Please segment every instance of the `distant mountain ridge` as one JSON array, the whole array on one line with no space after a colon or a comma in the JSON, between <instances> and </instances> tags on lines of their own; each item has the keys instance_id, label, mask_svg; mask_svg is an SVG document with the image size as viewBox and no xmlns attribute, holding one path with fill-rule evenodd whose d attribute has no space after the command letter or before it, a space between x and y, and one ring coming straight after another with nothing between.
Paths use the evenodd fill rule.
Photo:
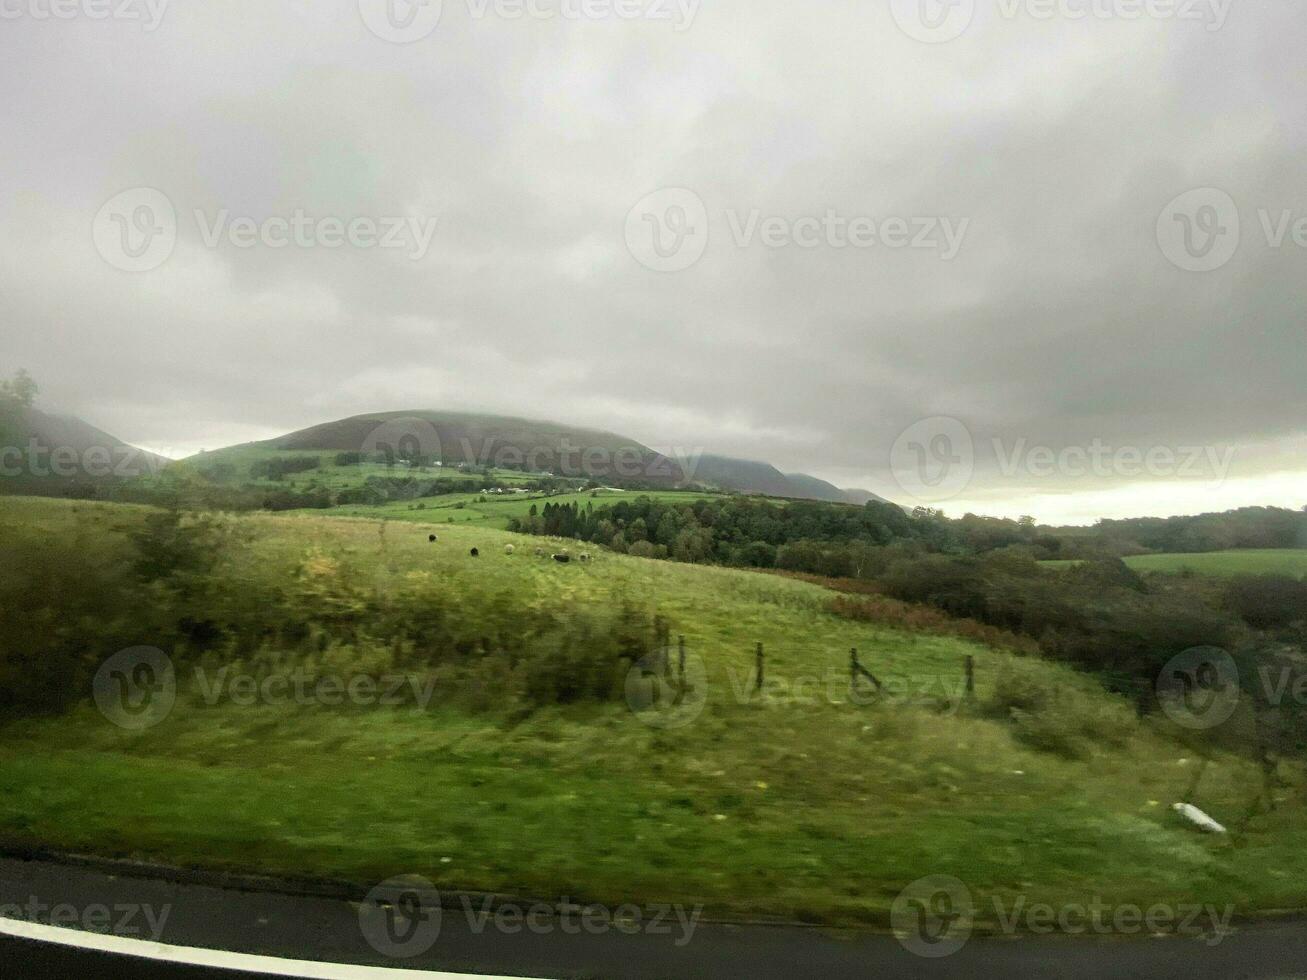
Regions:
<instances>
[{"instance_id":1,"label":"distant mountain ridge","mask_svg":"<svg viewBox=\"0 0 1307 980\"><path fill-rule=\"evenodd\" d=\"M769 463L707 453L682 464L628 437L605 431L519 417L427 410L411 410L358 415L320 424L246 446L257 446L292 452L373 452L383 445L408 439L410 451L439 456L446 464L493 465L540 470L612 481L618 484L671 487L691 483L730 492L861 505L873 501L890 502L868 490L843 490L824 480L803 473L784 473ZM220 456L223 450L217 450L208 457Z\"/></svg>"},{"instance_id":2,"label":"distant mountain ridge","mask_svg":"<svg viewBox=\"0 0 1307 980\"><path fill-rule=\"evenodd\" d=\"M768 463L711 454L706 454L700 458L691 475L692 481L740 493L863 505L872 500L889 503L885 498L865 490L845 490L811 475L799 473L786 474Z\"/></svg>"},{"instance_id":3,"label":"distant mountain ridge","mask_svg":"<svg viewBox=\"0 0 1307 980\"><path fill-rule=\"evenodd\" d=\"M380 451L414 452L452 464L501 467L585 477L627 486L671 487L694 484L736 493L861 505L885 499L866 490L846 490L805 473L784 473L770 463L709 454L682 464L630 438L615 433L549 421L472 413L415 410L357 415L311 426L270 439L205 453L206 460L219 459L225 451L257 446L284 452L370 453ZM77 457L76 472L62 476L92 479L128 478L157 472L172 461L131 445L76 417L27 408L3 443L25 448L33 437L46 453L59 447ZM10 488L30 487L34 480L28 472L7 482Z\"/></svg>"},{"instance_id":4,"label":"distant mountain ridge","mask_svg":"<svg viewBox=\"0 0 1307 980\"><path fill-rule=\"evenodd\" d=\"M318 451L417 454L450 464L523 469L637 485L672 487L685 482L685 473L677 462L636 441L617 434L548 421L470 413L412 410L359 415L317 425L252 445L288 451ZM222 449L208 455L221 455Z\"/></svg>"},{"instance_id":5,"label":"distant mountain ridge","mask_svg":"<svg viewBox=\"0 0 1307 980\"><path fill-rule=\"evenodd\" d=\"M34 407L27 407L4 420L0 434L0 448L5 451L3 480L0 484L0 492L32 492L58 488L70 483L115 481L156 473L171 462L166 458L132 445L72 415L48 412Z\"/></svg>"}]
</instances>

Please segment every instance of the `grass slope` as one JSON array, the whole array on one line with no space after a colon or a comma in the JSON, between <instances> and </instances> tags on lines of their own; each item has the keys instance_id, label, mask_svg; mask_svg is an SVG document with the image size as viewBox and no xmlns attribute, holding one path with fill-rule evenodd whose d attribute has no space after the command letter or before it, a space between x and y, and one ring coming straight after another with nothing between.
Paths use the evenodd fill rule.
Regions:
<instances>
[{"instance_id":1,"label":"grass slope","mask_svg":"<svg viewBox=\"0 0 1307 980\"><path fill-rule=\"evenodd\" d=\"M378 431L389 433L386 439L397 440L405 431L414 437L421 451L451 464L464 463L481 469L487 466L555 472L568 477L617 480L619 473L645 483L671 487L685 478L680 465L635 441L616 434L540 420L463 413L417 410L362 415L328 422L272 439L223 449L191 458L209 465L241 459L252 450L284 455L375 451Z\"/></svg>"},{"instance_id":2,"label":"grass slope","mask_svg":"<svg viewBox=\"0 0 1307 980\"><path fill-rule=\"evenodd\" d=\"M931 872L957 875L980 900L1151 902L1235 902L1242 910L1302 905L1307 897L1307 829L1289 805L1254 820L1236 842L1200 836L1174 822L1166 807L1184 795L1197 761L1179 742L1134 720L1086 678L1062 667L937 636L915 635L839 618L828 612L828 590L775 576L602 554L593 565L562 566L530 556L539 541L480 526L404 525L300 515L242 517L254 543L230 574L281 582L315 549L377 576L378 586L413 575L440 582L470 618L491 615L496 590L509 589L537 604L608 603L631 597L657 605L706 665L707 703L697 721L672 731L650 727L621 703L546 709L518 722L462 710L439 693L429 709L207 705L189 694L158 727L137 734L113 727L88 705L61 717L13 722L0 728L0 841L221 868L345 877L367 885L400 873L422 874L443 888L487 889L594 900L703 902L718 912L796 916L829 923L880 923L903 885ZM1119 745L1073 761L1016 742L1010 724L965 708L945 712L897 698L861 705L845 700L847 652L854 645L883 681L934 695L957 688L965 655L975 655L982 703L1004 673L1075 693L1076 700L1120 720ZM140 509L13 499L0 502L0 524L38 534L88 533L141 519ZM1259 781L1254 765L1218 755L1203 779L1196 801L1225 822L1236 825ZM768 696L746 697L755 641L767 643Z\"/></svg>"},{"instance_id":3,"label":"grass slope","mask_svg":"<svg viewBox=\"0 0 1307 980\"><path fill-rule=\"evenodd\" d=\"M420 523L472 524L504 530L508 528L510 519L527 517L532 507L542 509L545 504L562 505L576 505L583 509L592 504L597 508L614 504L624 499L633 500L646 497L665 503L684 504L707 498L710 494L678 491L627 491L610 489L563 494L482 495L478 493L459 494L409 501L400 501L378 506L340 506L330 509L333 516L391 520Z\"/></svg>"},{"instance_id":4,"label":"grass slope","mask_svg":"<svg viewBox=\"0 0 1307 980\"><path fill-rule=\"evenodd\" d=\"M1192 572L1196 574L1220 577L1248 574L1279 574L1300 577L1307 575L1307 549L1248 549L1192 554L1155 554L1134 556L1124 559L1127 565L1135 570L1168 573ZM1047 562L1043 564L1055 567L1066 567L1077 562Z\"/></svg>"},{"instance_id":5,"label":"grass slope","mask_svg":"<svg viewBox=\"0 0 1307 980\"><path fill-rule=\"evenodd\" d=\"M173 465L180 469L192 469L222 483L246 483L270 487L284 487L300 490L318 486L337 491L361 486L371 477L387 479L411 477L420 480L434 480L471 491L482 489L487 482L484 474L461 471L455 466L412 469L402 465L391 467L378 463L336 465L337 452L329 450L305 450L289 451L262 444L246 444L191 457ZM276 480L252 476L251 469L255 464L270 460L302 457L319 459L319 468L286 475ZM498 481L511 486L523 485L532 478L521 471L495 470L491 473Z\"/></svg>"}]
</instances>

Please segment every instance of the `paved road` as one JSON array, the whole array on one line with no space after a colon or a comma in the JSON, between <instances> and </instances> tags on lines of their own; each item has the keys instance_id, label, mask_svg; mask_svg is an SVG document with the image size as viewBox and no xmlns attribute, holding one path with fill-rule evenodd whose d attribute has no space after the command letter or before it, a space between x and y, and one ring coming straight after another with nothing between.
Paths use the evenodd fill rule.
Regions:
<instances>
[{"instance_id":1,"label":"paved road","mask_svg":"<svg viewBox=\"0 0 1307 980\"><path fill-rule=\"evenodd\" d=\"M1307 923L1298 922L1243 928L1213 948L1195 939L1100 940L1072 938L974 939L950 957L930 961L909 953L892 936L841 937L810 929L699 925L690 943L678 946L679 928L667 935L563 932L560 928L511 934L477 926L458 911L447 909L441 917L439 935L430 950L410 960L390 959L369 945L360 927L358 905L343 901L250 892L119 876L44 863L0 859L0 906L20 906L24 917L48 924L57 905L85 917L88 910L107 906L120 934L131 933L169 945L366 966L542 978L707 978L738 977L833 980L845 977L970 978L1117 978L1205 980L1307 978ZM39 980L73 977L138 977L150 980L227 980L268 974L143 961L0 936L0 977ZM128 905L139 909L130 922L122 920Z\"/></svg>"}]
</instances>

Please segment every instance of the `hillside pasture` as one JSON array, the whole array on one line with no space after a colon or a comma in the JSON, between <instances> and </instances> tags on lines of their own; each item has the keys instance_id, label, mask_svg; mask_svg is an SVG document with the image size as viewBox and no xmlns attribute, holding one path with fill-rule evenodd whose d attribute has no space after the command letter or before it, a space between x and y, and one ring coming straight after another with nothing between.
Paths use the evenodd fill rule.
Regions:
<instances>
[{"instance_id":1,"label":"hillside pasture","mask_svg":"<svg viewBox=\"0 0 1307 980\"><path fill-rule=\"evenodd\" d=\"M918 634L836 616L824 587L775 576L601 554L593 564L560 565L533 552L569 545L484 527L290 514L226 518L229 543L205 581L214 591L207 635L251 609L263 623L277 603L297 602L310 646L282 651L210 644L206 651L168 647L178 664L262 675L281 664L344 675L406 670L435 683L430 703L380 707L210 698L179 669L179 700L164 720L139 732L117 727L84 698L60 716L16 718L0 725L0 846L41 847L218 869L341 878L368 885L397 874L421 874L438 886L606 902L702 902L717 914L777 916L831 924L884 924L898 890L925 874L952 874L966 881L977 901L1078 902L1232 902L1243 912L1307 905L1307 830L1300 818L1301 774L1284 771L1276 810L1243 819L1262 779L1255 763L1217 752L1204 772L1194 801L1240 832L1235 842L1199 836L1176 821L1168 809L1195 783L1197 749L1066 667L945 636ZM332 630L368 608L385 615L415 596L458 617L445 627L471 635L509 635L527 609L564 617L631 604L666 617L702 670L702 709L678 727L658 727L620 698L542 705L488 702L426 670L417 649L394 649L383 634L342 642ZM0 501L0 539L29 558L59 563L76 553L79 581L118 574L128 553L122 540L153 513L144 508L14 498ZM165 582L112 622L69 613L79 598L50 588L34 599L52 606L25 613L61 636L80 637L95 661L130 643L159 645L171 587ZM852 647L888 688L880 697L849 695L848 655ZM32 576L65 573L5 563L0 599L16 602ZM964 659L977 661L977 698L960 700ZM753 690L755 643L765 643L767 685ZM1021 724L1006 709L1024 704ZM25 637L2 632L9 647Z\"/></svg>"},{"instance_id":2,"label":"hillside pasture","mask_svg":"<svg viewBox=\"0 0 1307 980\"><path fill-rule=\"evenodd\" d=\"M178 470L191 470L222 484L245 483L257 486L280 487L301 491L315 487L337 492L362 486L371 478L383 479L408 478L437 481L449 484L451 489L479 490L490 479L511 486L521 486L540 477L513 470L492 470L489 478L483 472L472 472L453 466L430 465L415 468L402 463L391 466L378 462L336 464L337 452L329 450L289 450L272 448L264 445L247 445L201 454L173 464ZM314 468L287 474L275 480L255 475L253 471L259 464L277 460L293 460L317 458L319 465Z\"/></svg>"},{"instance_id":3,"label":"hillside pasture","mask_svg":"<svg viewBox=\"0 0 1307 980\"><path fill-rule=\"evenodd\" d=\"M466 524L506 530L510 520L527 518L533 506L540 510L547 504L558 506L599 507L644 497L671 504L689 504L712 495L704 493L675 491L633 491L605 488L597 490L558 494L490 494L470 493L395 502L375 506L349 505L332 508L331 515L336 516L427 523Z\"/></svg>"},{"instance_id":4,"label":"hillside pasture","mask_svg":"<svg viewBox=\"0 0 1307 980\"><path fill-rule=\"evenodd\" d=\"M1130 556L1124 559L1125 563L1135 571L1174 574L1189 573L1213 577L1276 574L1301 578L1307 575L1307 549L1247 549L1188 554L1154 554ZM1073 566L1080 562L1050 561L1042 564L1053 568Z\"/></svg>"}]
</instances>

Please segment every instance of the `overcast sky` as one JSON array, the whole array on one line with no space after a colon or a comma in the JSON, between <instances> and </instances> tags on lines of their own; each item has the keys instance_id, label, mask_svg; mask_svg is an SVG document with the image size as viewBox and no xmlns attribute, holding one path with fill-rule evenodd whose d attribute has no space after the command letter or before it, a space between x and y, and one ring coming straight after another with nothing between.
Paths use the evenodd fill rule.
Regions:
<instances>
[{"instance_id":1,"label":"overcast sky","mask_svg":"<svg viewBox=\"0 0 1307 980\"><path fill-rule=\"evenodd\" d=\"M444 408L511 413L607 428L651 444L758 458L905 501L1058 521L1210 510L1250 503L1307 504L1307 360L1304 356L1307 222L1307 33L1299 0L978 0L813 0L537 0L517 18L512 0L276 2L265 0L0 0L0 371L26 366L41 384L43 406L72 412L128 440L178 456L375 409Z\"/></svg>"}]
</instances>

